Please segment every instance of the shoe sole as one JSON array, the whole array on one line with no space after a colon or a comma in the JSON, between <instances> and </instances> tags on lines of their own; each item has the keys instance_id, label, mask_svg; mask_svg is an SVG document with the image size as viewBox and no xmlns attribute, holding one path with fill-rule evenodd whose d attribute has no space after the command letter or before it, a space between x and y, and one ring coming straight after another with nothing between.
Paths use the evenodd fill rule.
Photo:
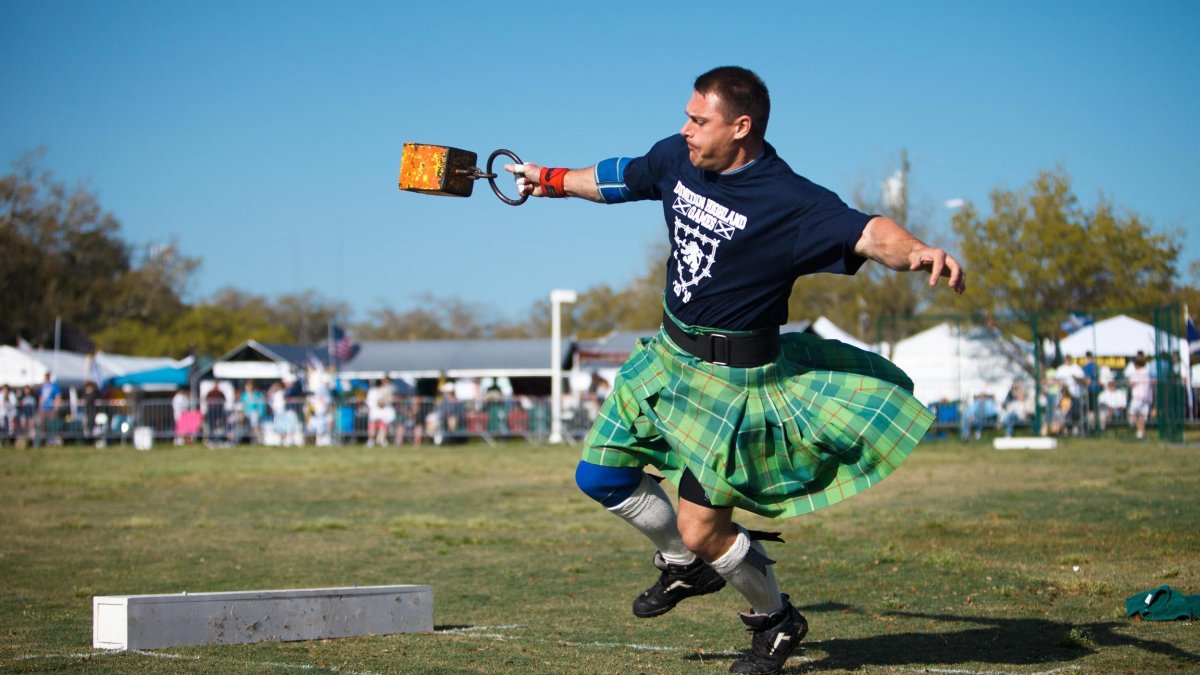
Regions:
<instances>
[{"instance_id":1,"label":"shoe sole","mask_svg":"<svg viewBox=\"0 0 1200 675\"><path fill-rule=\"evenodd\" d=\"M718 577L707 585L703 587L696 592L681 598L675 602L661 607L651 612L645 612L639 613L635 608L634 615L638 618L651 618L659 616L668 612L674 608L678 603L689 598L714 593L722 589L726 584L725 578Z\"/></svg>"}]
</instances>

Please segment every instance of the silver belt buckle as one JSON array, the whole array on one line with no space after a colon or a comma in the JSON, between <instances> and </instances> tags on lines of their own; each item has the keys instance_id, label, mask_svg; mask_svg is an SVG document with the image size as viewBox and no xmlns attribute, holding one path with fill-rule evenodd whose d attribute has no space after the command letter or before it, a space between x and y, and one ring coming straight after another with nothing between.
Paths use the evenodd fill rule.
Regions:
<instances>
[{"instance_id":1,"label":"silver belt buckle","mask_svg":"<svg viewBox=\"0 0 1200 675\"><path fill-rule=\"evenodd\" d=\"M730 341L728 336L720 333L710 333L709 335L713 358L711 362L717 365L728 365L730 357L730 348L729 350ZM718 349L718 344L722 345L722 349Z\"/></svg>"}]
</instances>

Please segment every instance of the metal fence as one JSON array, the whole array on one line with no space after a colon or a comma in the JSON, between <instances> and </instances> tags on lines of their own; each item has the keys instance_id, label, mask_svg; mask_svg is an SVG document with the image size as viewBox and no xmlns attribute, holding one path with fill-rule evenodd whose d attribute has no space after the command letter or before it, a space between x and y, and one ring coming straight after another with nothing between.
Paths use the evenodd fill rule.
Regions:
<instances>
[{"instance_id":1,"label":"metal fence","mask_svg":"<svg viewBox=\"0 0 1200 675\"><path fill-rule=\"evenodd\" d=\"M992 433L1057 436L1148 435L1172 442L1182 441L1184 425L1197 425L1200 406L1196 382L1192 382L1186 342L1180 343L1184 316L1177 305L1096 312L1047 312L1024 315L935 315L882 317L877 326L877 342L886 346L884 354L914 378L916 395L936 414L935 434L973 439ZM1111 320L1120 325L1139 324L1141 328L1124 340L1103 339L1094 327Z\"/></svg>"},{"instance_id":2,"label":"metal fence","mask_svg":"<svg viewBox=\"0 0 1200 675\"><path fill-rule=\"evenodd\" d=\"M281 446L366 444L371 445L443 445L475 440L496 444L508 439L520 439L536 443L545 442L550 434L551 418L550 401L546 398L486 398L472 401L419 397L398 397L392 405L370 410L363 401L351 400L332 404L318 397L288 399L281 409L246 410L239 404L204 401L177 411L170 400L102 400L87 404L67 405L52 413L40 414L33 406L19 407L9 418L0 418L0 445L44 445L93 444L99 447L128 445L140 447L166 443L180 444L201 443L214 447L254 444ZM599 400L563 406L562 434L570 442L579 442L593 423L599 408Z\"/></svg>"}]
</instances>

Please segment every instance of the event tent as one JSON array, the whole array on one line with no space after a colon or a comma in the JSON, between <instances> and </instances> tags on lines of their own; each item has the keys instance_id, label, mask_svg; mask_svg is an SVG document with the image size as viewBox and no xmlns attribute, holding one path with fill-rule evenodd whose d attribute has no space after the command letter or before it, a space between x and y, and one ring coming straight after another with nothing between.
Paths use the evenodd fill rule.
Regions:
<instances>
[{"instance_id":1,"label":"event tent","mask_svg":"<svg viewBox=\"0 0 1200 675\"><path fill-rule=\"evenodd\" d=\"M915 396L927 405L942 401L965 401L977 393L986 392L1003 401L1014 380L1028 380L1032 364L1032 345L1018 339L1005 336L995 329L977 326L960 326L944 323L896 342L891 360L913 379Z\"/></svg>"},{"instance_id":2,"label":"event tent","mask_svg":"<svg viewBox=\"0 0 1200 675\"><path fill-rule=\"evenodd\" d=\"M812 332L821 337L827 339L835 339L855 347L868 351L878 351L877 349L853 336L839 327L826 317L820 316L812 325Z\"/></svg>"},{"instance_id":3,"label":"event tent","mask_svg":"<svg viewBox=\"0 0 1200 675\"><path fill-rule=\"evenodd\" d=\"M1079 329L1060 341L1061 352L1064 356L1083 357L1088 351L1099 357L1134 357L1139 350L1150 356L1156 352L1156 336L1154 326L1125 315L1118 315L1094 323ZM1183 352L1186 353L1187 345L1186 340L1180 340Z\"/></svg>"},{"instance_id":4,"label":"event tent","mask_svg":"<svg viewBox=\"0 0 1200 675\"><path fill-rule=\"evenodd\" d=\"M189 365L176 366L166 366L134 372L112 378L111 383L116 386L130 385L139 388L147 389L160 388L173 388L189 385Z\"/></svg>"},{"instance_id":5,"label":"event tent","mask_svg":"<svg viewBox=\"0 0 1200 675\"><path fill-rule=\"evenodd\" d=\"M180 365L174 359L117 355L100 352L93 356L73 352L36 349L20 349L10 346L0 346L0 383L12 386L39 385L48 371L62 387L80 387L87 381L101 382L133 372Z\"/></svg>"}]
</instances>

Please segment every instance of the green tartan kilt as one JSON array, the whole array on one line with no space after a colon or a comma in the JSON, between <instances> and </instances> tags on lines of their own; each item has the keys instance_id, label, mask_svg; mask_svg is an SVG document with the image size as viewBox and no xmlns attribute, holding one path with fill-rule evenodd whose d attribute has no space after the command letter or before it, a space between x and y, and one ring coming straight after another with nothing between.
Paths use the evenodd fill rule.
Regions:
<instances>
[{"instance_id":1,"label":"green tartan kilt","mask_svg":"<svg viewBox=\"0 0 1200 675\"><path fill-rule=\"evenodd\" d=\"M893 472L924 436L935 417L911 395L912 382L902 370L883 357L842 343L799 333L781 335L781 352L774 362L756 368L732 368L703 361L679 349L660 328L658 336L641 339L619 373L584 444L581 460L608 467L655 467L678 486L684 468L690 469L715 506L734 506L769 517L791 517L826 507L867 489Z\"/></svg>"}]
</instances>

